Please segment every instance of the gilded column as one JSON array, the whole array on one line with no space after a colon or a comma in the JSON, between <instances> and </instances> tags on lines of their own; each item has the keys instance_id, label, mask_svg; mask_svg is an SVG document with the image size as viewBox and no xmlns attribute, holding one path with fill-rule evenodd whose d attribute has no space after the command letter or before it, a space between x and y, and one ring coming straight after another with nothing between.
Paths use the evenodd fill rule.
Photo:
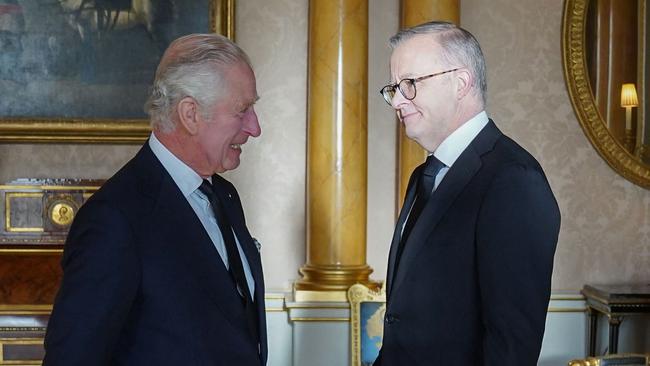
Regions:
<instances>
[{"instance_id":1,"label":"gilded column","mask_svg":"<svg viewBox=\"0 0 650 366\"><path fill-rule=\"evenodd\" d=\"M373 271L366 263L367 139L367 94L368 0L311 0L309 8L308 142L307 191L307 262L300 270L302 277L295 285L295 297L297 301L319 300L346 301L345 292L353 283L369 283L369 274Z\"/></svg>"},{"instance_id":2,"label":"gilded column","mask_svg":"<svg viewBox=\"0 0 650 366\"><path fill-rule=\"evenodd\" d=\"M459 25L460 19L460 0L401 0L401 17L400 22L401 28L408 28L432 20L438 20L449 21ZM415 167L422 163L426 158L427 152L414 142L406 137L403 125L400 122L398 136L398 190L397 203L398 213L403 202L410 175Z\"/></svg>"}]
</instances>

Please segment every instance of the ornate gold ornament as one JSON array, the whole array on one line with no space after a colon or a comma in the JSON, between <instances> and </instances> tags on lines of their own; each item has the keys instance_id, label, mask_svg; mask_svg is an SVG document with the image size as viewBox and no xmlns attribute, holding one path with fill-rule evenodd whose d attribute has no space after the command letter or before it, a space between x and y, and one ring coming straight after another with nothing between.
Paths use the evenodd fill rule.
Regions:
<instances>
[{"instance_id":1,"label":"ornate gold ornament","mask_svg":"<svg viewBox=\"0 0 650 366\"><path fill-rule=\"evenodd\" d=\"M630 181L646 189L650 189L650 168L625 150L623 146L614 139L596 105L588 79L586 60L585 29L588 0L565 0L562 27L562 47L564 76L571 102L577 117L585 134L600 156L617 172Z\"/></svg>"},{"instance_id":2,"label":"ornate gold ornament","mask_svg":"<svg viewBox=\"0 0 650 366\"><path fill-rule=\"evenodd\" d=\"M53 223L60 226L67 226L71 224L75 214L76 214L76 209L67 202L56 202L50 209L49 216Z\"/></svg>"}]
</instances>

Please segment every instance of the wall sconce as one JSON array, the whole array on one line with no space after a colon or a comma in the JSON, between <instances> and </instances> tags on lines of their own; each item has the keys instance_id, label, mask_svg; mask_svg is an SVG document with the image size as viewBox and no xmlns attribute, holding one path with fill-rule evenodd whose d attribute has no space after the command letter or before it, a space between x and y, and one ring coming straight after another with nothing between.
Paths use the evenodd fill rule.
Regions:
<instances>
[{"instance_id":1,"label":"wall sconce","mask_svg":"<svg viewBox=\"0 0 650 366\"><path fill-rule=\"evenodd\" d=\"M626 83L622 85L621 94L621 107L625 108L626 112L626 130L631 130L631 117L632 107L638 107L638 100L636 91L634 83Z\"/></svg>"},{"instance_id":2,"label":"wall sconce","mask_svg":"<svg viewBox=\"0 0 650 366\"><path fill-rule=\"evenodd\" d=\"M638 100L636 91L634 83L626 83L622 85L621 94L621 105L626 111L626 117L625 134L623 144L626 150L633 153L635 149L635 137L632 132L632 123L631 119L632 113L632 108L638 106Z\"/></svg>"}]
</instances>

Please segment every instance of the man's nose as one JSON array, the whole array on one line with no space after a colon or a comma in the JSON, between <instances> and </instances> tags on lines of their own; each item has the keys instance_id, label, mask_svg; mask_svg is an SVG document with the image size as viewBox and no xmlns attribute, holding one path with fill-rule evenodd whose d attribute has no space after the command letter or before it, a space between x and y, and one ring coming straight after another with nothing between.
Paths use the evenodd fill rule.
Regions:
<instances>
[{"instance_id":1,"label":"man's nose","mask_svg":"<svg viewBox=\"0 0 650 366\"><path fill-rule=\"evenodd\" d=\"M253 108L248 114L245 119L244 124L244 131L250 135L250 136L257 137L261 135L261 127L259 123L258 117Z\"/></svg>"},{"instance_id":2,"label":"man's nose","mask_svg":"<svg viewBox=\"0 0 650 366\"><path fill-rule=\"evenodd\" d=\"M405 98L399 90L400 89L397 89L394 94L391 100L391 105L394 109L398 110L402 108L405 105L411 102L411 101Z\"/></svg>"}]
</instances>

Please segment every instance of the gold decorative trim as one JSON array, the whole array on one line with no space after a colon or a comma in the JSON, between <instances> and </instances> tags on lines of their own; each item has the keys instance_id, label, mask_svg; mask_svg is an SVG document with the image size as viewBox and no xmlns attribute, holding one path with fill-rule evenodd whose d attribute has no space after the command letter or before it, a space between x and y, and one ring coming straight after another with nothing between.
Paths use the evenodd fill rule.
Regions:
<instances>
[{"instance_id":1,"label":"gold decorative trim","mask_svg":"<svg viewBox=\"0 0 650 366\"><path fill-rule=\"evenodd\" d=\"M573 294L551 294L550 299L552 301L568 301L573 300L577 301L581 300L585 300L585 297L579 294L571 295Z\"/></svg>"},{"instance_id":2,"label":"gold decorative trim","mask_svg":"<svg viewBox=\"0 0 650 366\"><path fill-rule=\"evenodd\" d=\"M278 312L286 312L287 309L285 308L267 308L266 307L265 312L269 313Z\"/></svg>"},{"instance_id":3,"label":"gold decorative trim","mask_svg":"<svg viewBox=\"0 0 650 366\"><path fill-rule=\"evenodd\" d=\"M211 29L215 32L223 35L234 41L235 39L235 0L213 0L213 4L210 15L210 19Z\"/></svg>"},{"instance_id":4,"label":"gold decorative trim","mask_svg":"<svg viewBox=\"0 0 650 366\"><path fill-rule=\"evenodd\" d=\"M63 190L68 191L68 190L91 191L97 191L101 186L83 186L61 185L56 186L54 185L0 185L0 190L32 190L37 191L46 190L50 191Z\"/></svg>"},{"instance_id":5,"label":"gold decorative trim","mask_svg":"<svg viewBox=\"0 0 650 366\"><path fill-rule=\"evenodd\" d=\"M629 362L621 362L633 358L641 358L645 359L645 365L650 366L650 356L643 354L620 353L620 354L602 356L594 357L587 357L586 359L578 360L573 360L569 361L568 366L600 366L606 362L602 361L609 360L613 360L606 364L614 364L619 365L628 364L633 365ZM619 362L611 362L615 360ZM638 365L635 362L634 365Z\"/></svg>"},{"instance_id":6,"label":"gold decorative trim","mask_svg":"<svg viewBox=\"0 0 650 366\"><path fill-rule=\"evenodd\" d=\"M0 125L0 143L96 143L119 144L136 144L145 141L150 132L148 120L122 120L118 122L114 120L50 119L22 119L2 119Z\"/></svg>"},{"instance_id":7,"label":"gold decorative trim","mask_svg":"<svg viewBox=\"0 0 650 366\"><path fill-rule=\"evenodd\" d=\"M549 313L583 313L587 311L586 307L575 308L571 308L549 307L547 311Z\"/></svg>"},{"instance_id":8,"label":"gold decorative trim","mask_svg":"<svg viewBox=\"0 0 650 366\"><path fill-rule=\"evenodd\" d=\"M23 345L38 345L43 344L43 339L41 338L19 338L13 337L11 338L0 338L0 344Z\"/></svg>"},{"instance_id":9,"label":"gold decorative trim","mask_svg":"<svg viewBox=\"0 0 650 366\"><path fill-rule=\"evenodd\" d=\"M563 69L567 88L574 111L586 136L599 154L608 164L611 168L630 181L646 189L650 189L650 168L645 165L624 149L620 143L615 140L607 128L604 120L596 106L588 79L587 73L585 45L585 30L587 7L587 0L565 0L562 27L562 49Z\"/></svg>"},{"instance_id":10,"label":"gold decorative trim","mask_svg":"<svg viewBox=\"0 0 650 366\"><path fill-rule=\"evenodd\" d=\"M18 304L14 305L4 304L0 304L0 314L8 313L15 314L29 315L34 314L49 314L52 310L53 305L49 304L48 305L34 304Z\"/></svg>"},{"instance_id":11,"label":"gold decorative trim","mask_svg":"<svg viewBox=\"0 0 650 366\"><path fill-rule=\"evenodd\" d=\"M58 119L36 118L0 118L0 143L95 143L118 144L133 144L144 143L150 132L148 120L132 119L119 120L103 119ZM211 0L209 17L210 31L222 34L234 40L235 32L235 0Z\"/></svg>"},{"instance_id":12,"label":"gold decorative trim","mask_svg":"<svg viewBox=\"0 0 650 366\"><path fill-rule=\"evenodd\" d=\"M63 252L63 249L59 248L49 249L23 248L25 249L19 248L0 248L0 255L7 254L58 254ZM32 241L29 240L25 242L28 244Z\"/></svg>"},{"instance_id":13,"label":"gold decorative trim","mask_svg":"<svg viewBox=\"0 0 650 366\"><path fill-rule=\"evenodd\" d=\"M347 317L290 317L291 322L349 322L351 318Z\"/></svg>"},{"instance_id":14,"label":"gold decorative trim","mask_svg":"<svg viewBox=\"0 0 650 366\"><path fill-rule=\"evenodd\" d=\"M324 302L304 303L290 303L285 306L289 309L320 309L318 310L342 309L349 310L350 308L349 303L348 305L346 300L344 305L340 305L336 304L328 305Z\"/></svg>"},{"instance_id":15,"label":"gold decorative trim","mask_svg":"<svg viewBox=\"0 0 650 366\"><path fill-rule=\"evenodd\" d=\"M43 338L0 338L0 365L40 365L42 361L33 359L7 360L4 359L4 345L43 345L44 343Z\"/></svg>"},{"instance_id":16,"label":"gold decorative trim","mask_svg":"<svg viewBox=\"0 0 650 366\"><path fill-rule=\"evenodd\" d=\"M11 202L13 198L42 198L44 193L33 192L7 192L5 195L5 230L8 232L42 232L44 231L43 227L11 227Z\"/></svg>"}]
</instances>

